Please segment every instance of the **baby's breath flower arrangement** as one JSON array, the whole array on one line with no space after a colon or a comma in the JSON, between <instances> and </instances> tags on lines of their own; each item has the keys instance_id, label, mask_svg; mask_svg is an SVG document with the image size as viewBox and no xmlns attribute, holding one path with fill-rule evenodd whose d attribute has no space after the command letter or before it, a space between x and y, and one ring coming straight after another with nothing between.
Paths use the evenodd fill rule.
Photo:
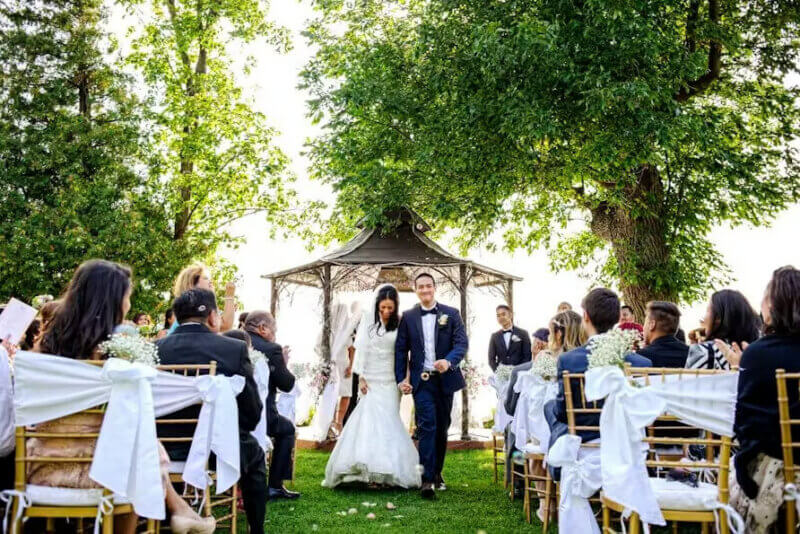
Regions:
<instances>
[{"instance_id":1,"label":"baby's breath flower arrangement","mask_svg":"<svg viewBox=\"0 0 800 534\"><path fill-rule=\"evenodd\" d=\"M117 334L113 334L107 341L102 342L99 346L100 351L111 358L120 358L135 363L139 363L151 366L155 366L159 364L158 350L156 346L144 338L135 335Z\"/></svg>"},{"instance_id":2,"label":"baby's breath flower arrangement","mask_svg":"<svg viewBox=\"0 0 800 534\"><path fill-rule=\"evenodd\" d=\"M531 369L531 374L536 374L547 380L553 379L557 377L557 358L548 351L542 351L537 355L532 364Z\"/></svg>"},{"instance_id":3,"label":"baby's breath flower arrangement","mask_svg":"<svg viewBox=\"0 0 800 534\"><path fill-rule=\"evenodd\" d=\"M632 330L627 330L615 329L593 339L589 344L590 353L588 357L588 368L610 366L624 367L625 360L625 356L632 352L632 348L637 338L638 331Z\"/></svg>"},{"instance_id":4,"label":"baby's breath flower arrangement","mask_svg":"<svg viewBox=\"0 0 800 534\"><path fill-rule=\"evenodd\" d=\"M251 348L249 351L249 357L251 361L254 366L260 361L266 360L265 354L260 351Z\"/></svg>"},{"instance_id":5,"label":"baby's breath flower arrangement","mask_svg":"<svg viewBox=\"0 0 800 534\"><path fill-rule=\"evenodd\" d=\"M495 372L495 377L498 382L507 382L510 380L513 369L512 365L499 364Z\"/></svg>"}]
</instances>

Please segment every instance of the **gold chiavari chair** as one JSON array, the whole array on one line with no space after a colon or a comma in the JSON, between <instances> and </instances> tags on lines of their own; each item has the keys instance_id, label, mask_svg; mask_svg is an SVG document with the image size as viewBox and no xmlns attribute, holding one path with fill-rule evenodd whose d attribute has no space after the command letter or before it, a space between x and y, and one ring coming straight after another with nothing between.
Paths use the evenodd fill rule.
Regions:
<instances>
[{"instance_id":1,"label":"gold chiavari chair","mask_svg":"<svg viewBox=\"0 0 800 534\"><path fill-rule=\"evenodd\" d=\"M578 435L579 432L594 432L599 435L600 430L599 425L599 417L602 410L602 403L587 401L585 393L585 373L571 373L568 371L564 371L562 376L565 400L568 430L570 435ZM577 418L582 415L593 415L597 416L598 425L577 425ZM600 442L583 442L581 448L600 448ZM599 497L589 498L589 502L593 504L600 504ZM576 396L580 399L576 406L575 399Z\"/></svg>"},{"instance_id":2,"label":"gold chiavari chair","mask_svg":"<svg viewBox=\"0 0 800 534\"><path fill-rule=\"evenodd\" d=\"M556 495L555 485L548 469L544 466L545 454L541 452L525 453L524 458L522 478L524 482L524 510L527 522L532 524L533 497L542 503L543 523L542 532L546 533L549 526L551 511L557 509L554 502Z\"/></svg>"},{"instance_id":3,"label":"gold chiavari chair","mask_svg":"<svg viewBox=\"0 0 800 534\"><path fill-rule=\"evenodd\" d=\"M778 398L779 417L784 467L784 480L786 485L790 483L797 484L797 477L800 473L794 462L794 455L795 449L800 449L800 442L794 441L793 434L797 434L800 429L800 419L793 419L790 410L789 397L790 383L793 383L793 389L797 390L800 396L800 373L788 373L781 369L777 369L776 375ZM797 532L797 514L796 503L793 499L785 498L785 532ZM787 497L793 496L786 492Z\"/></svg>"},{"instance_id":4,"label":"gold chiavari chair","mask_svg":"<svg viewBox=\"0 0 800 534\"><path fill-rule=\"evenodd\" d=\"M52 488L58 491L64 490L69 494L63 501L73 500L81 504L43 504L32 502L21 510L22 503L19 498L14 498L11 514L15 519L14 532L22 534L24 527L23 520L29 518L44 518L47 532L55 532L55 519L77 519L78 532L83 532L85 520L94 520L102 515L102 534L112 534L114 530L114 516L135 513L130 503L115 503L111 492L105 488L90 490L67 488ZM36 427L28 427L18 426L16 430L15 474L14 487L17 492L27 495L27 474L33 465L39 466L73 464L92 464L94 457L94 450L90 456L75 457L53 456L43 456L28 454L27 445L28 438L53 439L98 440L99 432L80 431L70 432L51 432L37 431ZM79 412L75 415L91 414L92 415L105 414L105 404ZM156 534L158 524L153 520L144 520L146 534ZM101 366L106 362L101 360L85 360L85 364ZM110 507L100 502L95 503L97 494L102 495L102 500L111 503Z\"/></svg>"},{"instance_id":5,"label":"gold chiavari chair","mask_svg":"<svg viewBox=\"0 0 800 534\"><path fill-rule=\"evenodd\" d=\"M504 486L508 487L508 481L505 472L505 439L503 433L493 432L492 435L493 470L494 483L498 483L499 478L498 469L503 469L503 474Z\"/></svg>"},{"instance_id":6,"label":"gold chiavari chair","mask_svg":"<svg viewBox=\"0 0 800 534\"><path fill-rule=\"evenodd\" d=\"M230 489L216 497L211 485L203 489L205 497L201 515L207 517L213 514L216 518L217 524L217 532L221 529L228 529L231 533L235 533L237 529L238 512L237 503L237 493L238 484L234 484ZM208 364L160 365L156 368L160 371L169 372L185 376L194 377L205 375L216 375L216 362L212 361ZM198 418L181 419L171 418L170 415L156 419L157 426L180 425L191 425L196 426ZM170 480L175 484L183 484L182 476L183 468L183 463L174 463L170 469ZM161 443L184 443L191 444L193 437L192 432L180 437L159 437ZM188 491L184 491L184 499L191 504L196 500L196 495L191 495ZM216 474L212 472L211 477L212 482L216 480ZM159 530L164 527L159 526Z\"/></svg>"},{"instance_id":7,"label":"gold chiavari chair","mask_svg":"<svg viewBox=\"0 0 800 534\"><path fill-rule=\"evenodd\" d=\"M707 497L726 505L729 501L729 468L731 453L731 438L714 436L711 432L684 424L677 424L677 417L661 414L647 430L647 436L642 441L648 445L649 452L646 466L657 473L670 469L680 469L692 473L714 473L716 480L716 485L700 481L697 489L687 485L680 492L685 495L701 491ZM677 524L681 522L700 523L703 534L708 534L711 526L718 522L722 534L730 533L725 509L707 509L701 505L686 510L662 506L661 511L666 521L673 523L673 531L677 533ZM631 381L638 385L645 386L665 381L692 379L701 376L732 372L725 370L666 368L638 368L626 366L626 373ZM611 528L611 511L622 514L625 507L601 495L603 510L603 534L610 534L614 532ZM639 534L641 528L638 514L632 513L629 519L629 533ZM691 446L705 447L704 459L691 459L688 454ZM668 437L663 430L683 430L681 437ZM675 450L675 454L664 454L658 451L664 448ZM690 437L686 430L695 429L694 437Z\"/></svg>"}]
</instances>

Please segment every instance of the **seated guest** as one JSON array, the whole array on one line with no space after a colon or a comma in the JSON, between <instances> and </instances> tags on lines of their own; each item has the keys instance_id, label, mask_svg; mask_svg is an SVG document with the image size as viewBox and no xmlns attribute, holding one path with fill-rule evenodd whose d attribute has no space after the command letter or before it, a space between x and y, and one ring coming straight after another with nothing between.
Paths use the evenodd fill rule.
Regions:
<instances>
[{"instance_id":1,"label":"seated guest","mask_svg":"<svg viewBox=\"0 0 800 534\"><path fill-rule=\"evenodd\" d=\"M636 322L635 318L635 314L632 307L628 305L622 305L620 308L620 318L619 323L634 323Z\"/></svg>"},{"instance_id":2,"label":"seated guest","mask_svg":"<svg viewBox=\"0 0 800 534\"><path fill-rule=\"evenodd\" d=\"M588 344L562 354L558 360L557 370L559 389L557 397L545 405L544 412L551 430L551 446L560 437L568 432L566 404L562 375L565 370L571 373L585 373L588 368L588 357L590 353ZM595 288L583 299L582 306L584 310L582 322L589 341L611 329L619 321L620 307L617 295L611 290L604 288ZM576 426L599 426L600 413L596 414L576 414L575 421ZM651 367L651 361L635 353L630 353L625 357L625 361L636 367ZM583 442L594 440L600 437L597 431L578 430L577 434L581 437ZM575 387L573 391L573 406L582 406L582 389ZM598 408L602 406L602 401L595 403Z\"/></svg>"},{"instance_id":3,"label":"seated guest","mask_svg":"<svg viewBox=\"0 0 800 534\"><path fill-rule=\"evenodd\" d=\"M214 291L214 285L211 273L207 267L200 263L194 263L181 271L175 281L173 288L173 296L177 298L185 292L191 289L205 289ZM222 323L220 327L220 331L226 331L232 328L234 323L236 309L235 292L236 288L234 282L228 282L225 289L224 306L221 316ZM178 321L170 327L169 333L171 334L177 327Z\"/></svg>"},{"instance_id":4,"label":"seated guest","mask_svg":"<svg viewBox=\"0 0 800 534\"><path fill-rule=\"evenodd\" d=\"M707 307L706 314L701 322L705 333L705 340L690 347L685 367L696 369L731 369L731 363L720 350L717 339L728 345L735 343L740 346L744 343L751 343L759 337L760 320L743 294L734 290L726 289L714 293Z\"/></svg>"},{"instance_id":5,"label":"seated guest","mask_svg":"<svg viewBox=\"0 0 800 534\"><path fill-rule=\"evenodd\" d=\"M745 521L745 532L757 534L779 530L775 524L778 519L779 508L783 501L784 479L775 371L782 368L789 373L800 373L800 270L790 267L782 267L774 272L765 292L761 306L765 335L748 346L741 355L734 432L740 448L734 459L735 471L731 477L730 504L735 507ZM800 419L800 403L797 380L788 382L789 415L791 419ZM800 442L800 429L793 427L792 442ZM789 482L800 483L800 478Z\"/></svg>"},{"instance_id":6,"label":"seated guest","mask_svg":"<svg viewBox=\"0 0 800 534\"><path fill-rule=\"evenodd\" d=\"M557 309L557 313L559 313L565 311L571 311L572 307L570 303L565 301L563 301L558 305Z\"/></svg>"},{"instance_id":7,"label":"seated guest","mask_svg":"<svg viewBox=\"0 0 800 534\"><path fill-rule=\"evenodd\" d=\"M685 368L689 347L676 337L681 314L678 308L674 303L662 301L653 301L648 303L645 321L643 327L643 333L646 347L637 351L640 355L650 359L654 367L673 368Z\"/></svg>"},{"instance_id":8,"label":"seated guest","mask_svg":"<svg viewBox=\"0 0 800 534\"><path fill-rule=\"evenodd\" d=\"M539 328L533 333L532 337L533 341L532 348L532 356L534 360L541 351L546 349L549 339L549 330L546 328Z\"/></svg>"},{"instance_id":9,"label":"seated guest","mask_svg":"<svg viewBox=\"0 0 800 534\"><path fill-rule=\"evenodd\" d=\"M500 364L505 365L515 366L531 360L532 355L531 340L527 331L513 325L513 314L509 306L502 304L496 307L496 318L502 329L492 334L488 351L489 365L494 372Z\"/></svg>"},{"instance_id":10,"label":"seated guest","mask_svg":"<svg viewBox=\"0 0 800 534\"><path fill-rule=\"evenodd\" d=\"M244 389L237 396L240 448L240 487L248 522L251 532L263 532L266 506L266 476L264 452L251 433L258 424L262 409L247 346L244 342L217 334L221 324L214 293L205 289L193 289L185 292L173 301L173 311L180 326L170 335L157 342L161 363L165 365L204 365L215 361L217 374L228 376L240 375L245 379ZM194 424L159 425L159 437L191 436L194 431ZM189 442L167 444L170 458L175 461L183 461L187 458L190 446ZM170 419L195 419L199 416L200 406L194 405L169 415Z\"/></svg>"},{"instance_id":11,"label":"seated guest","mask_svg":"<svg viewBox=\"0 0 800 534\"><path fill-rule=\"evenodd\" d=\"M105 260L90 260L78 267L53 316L48 319L36 347L35 351L76 359L104 359L105 355L100 353L98 345L117 332L130 308L130 298L133 287L130 268ZM159 447L167 510L171 513L171 531L179 533L213 533L215 528L214 518L201 519L172 487L168 472L169 459L163 449ZM27 483L46 486L85 489L98 488L97 484L89 477L90 463L32 464ZM81 457L91 455L96 441L78 438L37 437L28 439L26 446L30 456L42 456ZM99 432L104 417L100 414L78 413L37 425L37 431L45 433ZM132 533L136 531L137 522L134 513L115 517L115 531Z\"/></svg>"},{"instance_id":12,"label":"seated guest","mask_svg":"<svg viewBox=\"0 0 800 534\"><path fill-rule=\"evenodd\" d=\"M277 390L289 393L295 385L295 378L288 368L288 352L274 341L277 329L274 317L267 312L257 310L249 313L245 323L245 330L250 334L253 348L261 352L266 356L270 371L268 395L266 401L267 433L273 440L274 448L271 454L268 495L270 500L285 498L294 499L300 497L299 493L290 491L284 487L283 482L292 478L292 452L295 442L295 428L293 423L278 413L276 402Z\"/></svg>"}]
</instances>

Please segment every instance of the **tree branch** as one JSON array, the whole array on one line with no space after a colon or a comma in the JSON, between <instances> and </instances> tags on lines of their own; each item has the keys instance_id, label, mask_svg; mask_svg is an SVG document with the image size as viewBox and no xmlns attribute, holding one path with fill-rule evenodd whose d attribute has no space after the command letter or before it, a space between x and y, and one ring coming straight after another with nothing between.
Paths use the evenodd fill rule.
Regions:
<instances>
[{"instance_id":1,"label":"tree branch","mask_svg":"<svg viewBox=\"0 0 800 534\"><path fill-rule=\"evenodd\" d=\"M679 102L684 102L688 100L692 97L703 93L719 76L721 72L721 67L722 45L717 39L711 39L709 46L708 61L708 66L706 72L701 76L695 80L689 82L681 88L674 98ZM709 20L715 24L719 24L720 11L719 0L709 0Z\"/></svg>"}]
</instances>

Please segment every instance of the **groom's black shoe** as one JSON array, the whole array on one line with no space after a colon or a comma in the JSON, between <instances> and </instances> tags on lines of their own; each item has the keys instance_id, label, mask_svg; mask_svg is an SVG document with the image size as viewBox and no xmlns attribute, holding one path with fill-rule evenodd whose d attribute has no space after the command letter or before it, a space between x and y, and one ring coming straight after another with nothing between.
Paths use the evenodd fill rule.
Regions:
<instances>
[{"instance_id":1,"label":"groom's black shoe","mask_svg":"<svg viewBox=\"0 0 800 534\"><path fill-rule=\"evenodd\" d=\"M440 474L435 477L434 485L434 489L437 491L446 491L447 487L444 480L443 481L443 477Z\"/></svg>"},{"instance_id":2,"label":"groom's black shoe","mask_svg":"<svg viewBox=\"0 0 800 534\"><path fill-rule=\"evenodd\" d=\"M425 499L432 500L436 498L433 484L430 482L423 482L421 489L421 497Z\"/></svg>"},{"instance_id":3,"label":"groom's black shoe","mask_svg":"<svg viewBox=\"0 0 800 534\"><path fill-rule=\"evenodd\" d=\"M279 488L268 488L268 500L289 499L296 499L300 497L300 493L290 491L284 487Z\"/></svg>"}]
</instances>

